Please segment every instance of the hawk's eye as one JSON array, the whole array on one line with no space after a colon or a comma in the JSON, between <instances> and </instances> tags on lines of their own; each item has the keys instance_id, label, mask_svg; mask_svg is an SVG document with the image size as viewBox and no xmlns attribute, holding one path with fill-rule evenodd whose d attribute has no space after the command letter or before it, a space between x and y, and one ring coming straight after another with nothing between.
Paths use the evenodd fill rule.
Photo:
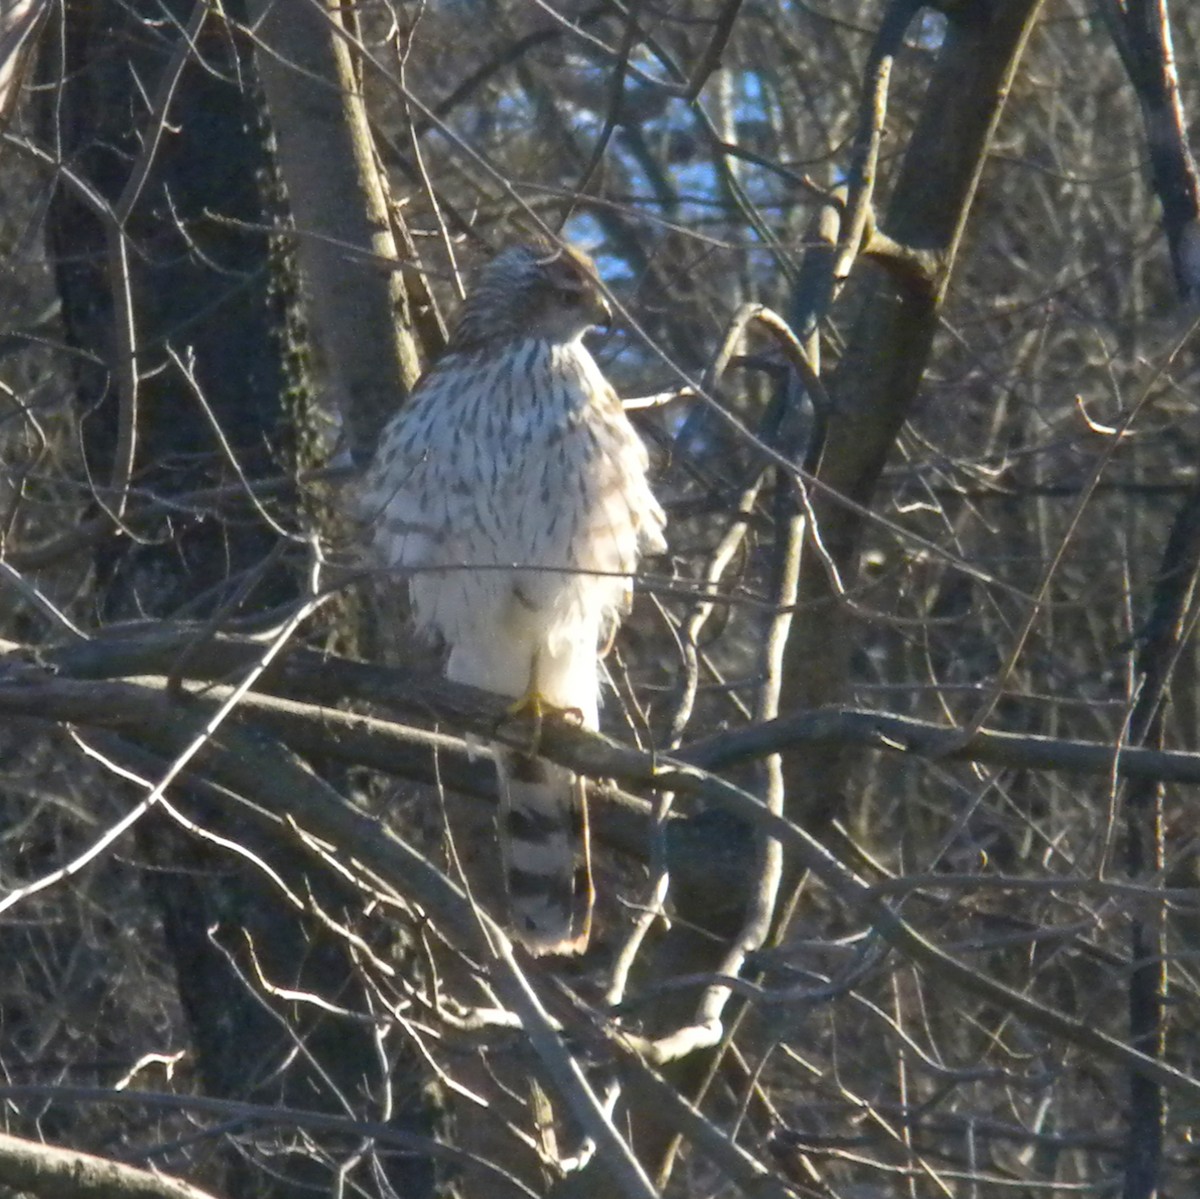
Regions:
<instances>
[{"instance_id":1,"label":"hawk's eye","mask_svg":"<svg viewBox=\"0 0 1200 1199\"><path fill-rule=\"evenodd\" d=\"M562 301L569 306L577 306L583 301L583 294L581 290L571 289L565 289L562 293Z\"/></svg>"}]
</instances>

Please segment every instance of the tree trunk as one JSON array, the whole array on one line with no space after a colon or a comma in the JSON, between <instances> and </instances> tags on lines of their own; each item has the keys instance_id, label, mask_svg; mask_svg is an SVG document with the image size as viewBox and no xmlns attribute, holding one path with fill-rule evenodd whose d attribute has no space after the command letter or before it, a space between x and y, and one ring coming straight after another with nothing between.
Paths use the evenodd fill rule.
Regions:
<instances>
[{"instance_id":1,"label":"tree trunk","mask_svg":"<svg viewBox=\"0 0 1200 1199\"><path fill-rule=\"evenodd\" d=\"M118 215L108 216L77 187L60 186L51 209L50 232L68 338L78 352L77 390L83 442L98 509L111 513L114 529L95 552L98 621L189 616L218 623L294 601L302 562L290 563L275 526L296 528L294 495L272 500L271 521L245 496L220 511L181 506L166 535L134 540L121 532L121 509L145 492L167 497L286 473L296 460L310 408L296 277L282 243L265 231L282 221L282 204L263 122L249 43L232 25L176 2L166 23L159 4L68 7L62 49L63 76L46 107L66 165ZM226 851L157 814L138 825L149 894L161 914L202 1084L210 1095L383 1118L397 1079L408 1085L390 1100L395 1124L429 1133L431 1117L420 1076L388 1062L370 1022L339 1017L271 990L305 991L353 1012L368 1012L346 943L310 913L313 906L339 923L352 922L363 900L280 831L269 835L212 794L186 800L191 820L243 848L246 858ZM239 1128L227 1154L226 1195L301 1196L329 1187L331 1168L300 1137ZM390 1185L405 1196L431 1194L435 1179L428 1159L397 1154L386 1162ZM266 863L310 909L300 913L257 862Z\"/></svg>"}]
</instances>

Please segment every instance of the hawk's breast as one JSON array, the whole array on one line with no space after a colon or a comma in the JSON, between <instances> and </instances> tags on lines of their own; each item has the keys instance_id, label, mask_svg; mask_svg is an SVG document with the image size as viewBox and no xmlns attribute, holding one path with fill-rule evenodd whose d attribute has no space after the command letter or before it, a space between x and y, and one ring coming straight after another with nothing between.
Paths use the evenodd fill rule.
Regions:
<instances>
[{"instance_id":1,"label":"hawk's breast","mask_svg":"<svg viewBox=\"0 0 1200 1199\"><path fill-rule=\"evenodd\" d=\"M376 547L385 565L408 569L418 622L438 628L451 644L464 637L494 635L516 596L525 610L545 625L547 637L569 625L601 623L623 607L641 549L661 547L664 516L648 485L648 453L589 352L580 343L558 344L532 340L514 343L498 351L449 355L427 376L385 434L366 489L367 516L375 521Z\"/></svg>"}]
</instances>

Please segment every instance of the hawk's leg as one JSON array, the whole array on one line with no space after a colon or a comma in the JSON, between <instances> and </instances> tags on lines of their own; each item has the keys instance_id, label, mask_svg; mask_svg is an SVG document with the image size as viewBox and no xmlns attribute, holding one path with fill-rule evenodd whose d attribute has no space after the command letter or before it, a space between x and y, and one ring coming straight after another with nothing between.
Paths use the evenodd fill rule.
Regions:
<instances>
[{"instance_id":1,"label":"hawk's leg","mask_svg":"<svg viewBox=\"0 0 1200 1199\"><path fill-rule=\"evenodd\" d=\"M548 717L556 717L581 726L584 718L582 710L574 707L562 708L551 704L545 697L539 685L539 653L534 651L528 687L525 693L508 707L504 716L497 723L497 728L507 720L527 718L532 722L532 739L529 753L536 754L540 745L544 721Z\"/></svg>"}]
</instances>

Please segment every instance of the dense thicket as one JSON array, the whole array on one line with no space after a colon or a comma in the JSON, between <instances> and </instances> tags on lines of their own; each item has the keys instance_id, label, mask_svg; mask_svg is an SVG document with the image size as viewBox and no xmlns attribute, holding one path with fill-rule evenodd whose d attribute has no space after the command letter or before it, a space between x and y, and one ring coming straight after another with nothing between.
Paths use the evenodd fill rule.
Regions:
<instances>
[{"instance_id":1,"label":"dense thicket","mask_svg":"<svg viewBox=\"0 0 1200 1199\"><path fill-rule=\"evenodd\" d=\"M0 8L0 406L0 959L0 1092L13 1145L0 1137L0 1185L49 1196L106 1185L84 1165L23 1157L41 1140L178 1177L232 1199L347 1191L375 1195L882 1195L1189 1194L1199 1185L1198 937L1196 576L1200 561L1195 313L1200 199L1185 123L1200 105L1200 9L1136 0L643 3L477 0L344 6L315 0L127 0L50 9L25 1ZM439 350L474 263L533 231L568 238L593 252L620 315L592 344L653 450L655 487L670 515L670 553L646 564L633 613L609 657L604 740L551 720L541 749L593 777L601 904L596 945L577 963L515 957L497 928L492 769L469 750L478 737L529 738L501 701L441 682L436 649L406 636L401 582L372 569L349 518L357 471L380 426ZM107 1180L122 1193L171 1181L132 1172Z\"/></svg>"}]
</instances>

